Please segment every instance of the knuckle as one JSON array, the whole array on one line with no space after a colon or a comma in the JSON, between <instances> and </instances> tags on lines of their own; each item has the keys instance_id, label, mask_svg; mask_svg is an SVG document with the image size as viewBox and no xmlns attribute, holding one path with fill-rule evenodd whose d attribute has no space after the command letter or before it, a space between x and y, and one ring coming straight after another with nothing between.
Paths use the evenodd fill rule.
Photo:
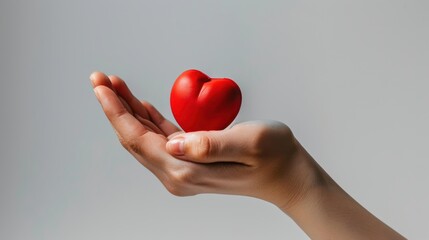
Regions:
<instances>
[{"instance_id":1,"label":"knuckle","mask_svg":"<svg viewBox=\"0 0 429 240\"><path fill-rule=\"evenodd\" d=\"M271 145L273 143L269 137L268 138L269 133L268 129L265 127L260 127L255 130L254 136L251 140L250 143L251 155L256 156L262 156L266 154L267 150L267 146Z\"/></svg>"},{"instance_id":2,"label":"knuckle","mask_svg":"<svg viewBox=\"0 0 429 240\"><path fill-rule=\"evenodd\" d=\"M284 151L293 141L294 137L289 127L283 123L275 121L272 121L267 124L261 125L255 128L254 137L250 143L252 151L251 154L258 157L273 154Z\"/></svg>"},{"instance_id":3,"label":"knuckle","mask_svg":"<svg viewBox=\"0 0 429 240\"><path fill-rule=\"evenodd\" d=\"M127 141L117 133L118 137L118 139L121 145L126 149L128 149Z\"/></svg>"},{"instance_id":4,"label":"knuckle","mask_svg":"<svg viewBox=\"0 0 429 240\"><path fill-rule=\"evenodd\" d=\"M141 146L138 141L132 140L127 140L121 137L119 137L119 140L121 144L126 150L140 154L142 151Z\"/></svg>"},{"instance_id":5,"label":"knuckle","mask_svg":"<svg viewBox=\"0 0 429 240\"><path fill-rule=\"evenodd\" d=\"M124 106L117 109L111 109L109 108L105 109L106 114L112 123L115 121L116 121L121 118L125 115L129 113L126 107ZM119 100L123 103L123 100Z\"/></svg>"},{"instance_id":6,"label":"knuckle","mask_svg":"<svg viewBox=\"0 0 429 240\"><path fill-rule=\"evenodd\" d=\"M167 173L168 177L164 185L170 193L176 196L187 196L194 195L194 193L192 193L192 189L194 189L194 186L197 185L196 178L196 174L194 170L188 166L183 166L185 167L180 167L176 169L172 170Z\"/></svg>"},{"instance_id":7,"label":"knuckle","mask_svg":"<svg viewBox=\"0 0 429 240\"><path fill-rule=\"evenodd\" d=\"M170 175L171 179L176 183L181 186L186 186L193 185L194 183L194 179L196 178L195 174L196 175L194 171L193 171L189 168L181 168L171 172Z\"/></svg>"},{"instance_id":8,"label":"knuckle","mask_svg":"<svg viewBox=\"0 0 429 240\"><path fill-rule=\"evenodd\" d=\"M209 157L214 148L213 145L214 143L209 137L205 136L201 136L198 138L197 145L194 149L194 154L197 159L205 159Z\"/></svg>"},{"instance_id":9,"label":"knuckle","mask_svg":"<svg viewBox=\"0 0 429 240\"><path fill-rule=\"evenodd\" d=\"M136 153L141 154L142 152L141 147L140 143L139 145L136 141L130 141L128 144L130 150Z\"/></svg>"}]
</instances>

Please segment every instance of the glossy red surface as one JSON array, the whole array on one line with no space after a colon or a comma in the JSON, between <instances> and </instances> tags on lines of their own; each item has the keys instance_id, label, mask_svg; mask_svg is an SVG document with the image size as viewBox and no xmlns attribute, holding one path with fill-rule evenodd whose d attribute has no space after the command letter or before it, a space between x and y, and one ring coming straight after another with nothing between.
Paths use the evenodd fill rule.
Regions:
<instances>
[{"instance_id":1,"label":"glossy red surface","mask_svg":"<svg viewBox=\"0 0 429 240\"><path fill-rule=\"evenodd\" d=\"M228 127L237 115L240 109L242 98L240 88L233 80L226 78L211 78L200 71L191 69L184 72L177 78L172 88L170 98L170 103L173 114L176 120L185 132L208 130L221 130Z\"/></svg>"}]
</instances>

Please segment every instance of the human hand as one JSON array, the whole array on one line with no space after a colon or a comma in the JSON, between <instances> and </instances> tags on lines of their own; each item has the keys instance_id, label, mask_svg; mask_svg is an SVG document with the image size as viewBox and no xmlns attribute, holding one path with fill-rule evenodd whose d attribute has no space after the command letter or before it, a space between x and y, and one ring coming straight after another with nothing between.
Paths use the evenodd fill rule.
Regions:
<instances>
[{"instance_id":1,"label":"human hand","mask_svg":"<svg viewBox=\"0 0 429 240\"><path fill-rule=\"evenodd\" d=\"M307 183L308 175L302 166L305 162L297 158L300 147L289 128L284 124L277 122L249 122L236 125L230 129L215 131L183 133L173 124L167 120L151 105L134 97L123 80L115 76L107 76L102 73L96 72L91 75L91 80L98 99L105 113L115 130L122 145L141 163L157 176L169 191L175 195L184 196L202 193L217 193L245 195L260 198L271 202L279 206L291 205L294 200L299 198Z\"/></svg>"},{"instance_id":2,"label":"human hand","mask_svg":"<svg viewBox=\"0 0 429 240\"><path fill-rule=\"evenodd\" d=\"M218 131L202 131L177 134L167 142L166 149L169 153L177 158L194 163L205 164L210 168L210 177L193 172L192 177L193 181L205 187L207 192L243 195L259 198L270 202L284 209L289 209L305 195L306 191L323 180L322 176L318 174L318 166L308 158L302 157L307 154L301 145L297 142L290 129L284 123L273 121L254 121L238 124L229 129Z\"/></svg>"},{"instance_id":3,"label":"human hand","mask_svg":"<svg viewBox=\"0 0 429 240\"><path fill-rule=\"evenodd\" d=\"M316 162L297 141L288 127L280 122L247 122L222 131L213 131L195 132L178 134L167 143L167 151L179 159L216 166L214 177L205 182L200 180L199 184L212 192L252 196L273 203L286 213L313 239L405 239L365 209L346 193ZM197 173L193 176L197 180L207 178Z\"/></svg>"},{"instance_id":4,"label":"human hand","mask_svg":"<svg viewBox=\"0 0 429 240\"><path fill-rule=\"evenodd\" d=\"M97 97L105 113L116 132L121 143L134 157L154 174L173 195L186 196L204 193L218 193L244 195L259 198L273 203L286 213L313 239L404 239L402 236L386 225L361 206L333 181L296 140L288 127L280 122L249 122L236 125L229 129L218 131L207 131L184 133L160 114L151 104L136 99L128 88L123 80L115 76L107 76L96 71L90 77Z\"/></svg>"}]
</instances>

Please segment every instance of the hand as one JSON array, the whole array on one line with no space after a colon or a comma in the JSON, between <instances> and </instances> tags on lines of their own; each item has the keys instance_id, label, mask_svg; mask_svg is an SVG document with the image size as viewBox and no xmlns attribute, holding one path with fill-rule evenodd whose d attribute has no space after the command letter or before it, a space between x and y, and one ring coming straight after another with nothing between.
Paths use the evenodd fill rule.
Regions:
<instances>
[{"instance_id":1,"label":"hand","mask_svg":"<svg viewBox=\"0 0 429 240\"><path fill-rule=\"evenodd\" d=\"M156 175L159 179L172 194L180 196L194 195L201 193L213 193L236 194L251 196L267 200L281 206L287 205L300 196L308 174L298 169L302 164L295 156L299 149L299 145L295 140L289 128L284 124L277 122L250 122L236 125L230 129L218 131L183 133L173 124L164 118L153 106L146 102L137 100L128 88L123 80L115 76L107 76L102 73L96 72L91 75L92 84L105 113L116 132L121 143L135 158Z\"/></svg>"},{"instance_id":2,"label":"hand","mask_svg":"<svg viewBox=\"0 0 429 240\"><path fill-rule=\"evenodd\" d=\"M304 150L294 137L290 129L283 123L272 121L255 121L238 124L229 129L221 131L203 131L177 134L167 142L166 148L169 153L179 159L208 166L211 172L209 175L192 172L192 179L208 192L251 196L271 202L284 209L290 208L305 195L306 191L316 184L320 184L323 180L322 176L315 174L317 167L311 160L301 157L306 154Z\"/></svg>"},{"instance_id":3,"label":"hand","mask_svg":"<svg viewBox=\"0 0 429 240\"><path fill-rule=\"evenodd\" d=\"M222 131L207 131L184 133L160 114L153 106L146 102L137 100L128 88L123 80L115 76L107 76L96 71L90 77L97 97L105 113L116 132L121 143L134 157L154 174L173 195L186 196L204 193L219 193L251 196L271 202L288 214L312 239L405 239L362 207L332 180L296 140L288 127L280 122L246 122Z\"/></svg>"}]
</instances>

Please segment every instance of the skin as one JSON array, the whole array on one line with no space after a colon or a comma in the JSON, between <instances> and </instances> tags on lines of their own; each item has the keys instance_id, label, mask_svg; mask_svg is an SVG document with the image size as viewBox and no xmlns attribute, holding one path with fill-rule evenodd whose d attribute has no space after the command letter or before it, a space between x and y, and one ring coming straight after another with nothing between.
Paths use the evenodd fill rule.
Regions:
<instances>
[{"instance_id":1,"label":"skin","mask_svg":"<svg viewBox=\"0 0 429 240\"><path fill-rule=\"evenodd\" d=\"M284 123L272 121L257 121L241 123L223 131L205 131L185 133L165 118L148 102L138 100L131 92L123 80L116 76L107 76L100 72L94 72L90 77L96 96L115 131L122 146L132 154L138 161L152 172L163 184L169 192L177 196L188 196L205 193L233 194L255 197L272 203L293 219L311 239L406 239L378 219L359 204L340 187L317 163L306 151L297 140L290 129Z\"/></svg>"}]
</instances>

